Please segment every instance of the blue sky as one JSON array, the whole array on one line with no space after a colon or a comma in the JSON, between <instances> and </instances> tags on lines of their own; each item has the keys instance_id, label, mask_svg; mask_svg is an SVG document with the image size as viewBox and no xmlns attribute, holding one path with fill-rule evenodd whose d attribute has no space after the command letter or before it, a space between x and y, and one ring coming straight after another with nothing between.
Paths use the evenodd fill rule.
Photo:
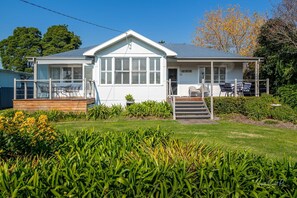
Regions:
<instances>
[{"instance_id":1,"label":"blue sky","mask_svg":"<svg viewBox=\"0 0 297 198\"><path fill-rule=\"evenodd\" d=\"M123 31L131 29L155 41L159 41L163 40L169 43L191 43L194 37L195 28L203 17L205 12L216 9L220 6L224 8L235 4L240 6L242 10L249 10L249 13L257 12L263 14L271 15L272 6L278 3L281 0L83 0L28 0L28 1L48 8L69 15L94 23ZM0 24L0 40L4 39L11 35L14 29L22 26L38 28L44 34L49 26L60 24L68 24L69 30L80 36L83 43L82 47L99 44L121 33L115 32L89 25L40 9L24 3L18 0L1 0L1 4L0 11L1 15Z\"/></svg>"}]
</instances>

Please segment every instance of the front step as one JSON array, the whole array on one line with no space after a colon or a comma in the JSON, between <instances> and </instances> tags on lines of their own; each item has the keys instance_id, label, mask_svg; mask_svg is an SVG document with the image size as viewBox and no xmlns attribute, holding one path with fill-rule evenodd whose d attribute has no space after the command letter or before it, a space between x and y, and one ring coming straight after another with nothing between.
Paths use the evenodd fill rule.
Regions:
<instances>
[{"instance_id":1,"label":"front step","mask_svg":"<svg viewBox=\"0 0 297 198\"><path fill-rule=\"evenodd\" d=\"M175 101L175 118L178 119L208 119L210 118L210 114L208 109L205 103L201 98L196 99L198 98L182 97L184 98L179 98L176 100Z\"/></svg>"}]
</instances>

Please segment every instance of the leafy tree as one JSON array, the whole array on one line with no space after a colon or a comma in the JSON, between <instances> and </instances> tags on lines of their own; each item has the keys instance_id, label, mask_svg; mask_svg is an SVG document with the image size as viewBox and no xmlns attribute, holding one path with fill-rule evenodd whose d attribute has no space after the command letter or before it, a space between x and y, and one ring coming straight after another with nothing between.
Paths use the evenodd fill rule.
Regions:
<instances>
[{"instance_id":1,"label":"leafy tree","mask_svg":"<svg viewBox=\"0 0 297 198\"><path fill-rule=\"evenodd\" d=\"M50 27L49 27L47 31L44 35L42 39L41 46L42 44L42 53L44 56L48 55L67 51L79 48L82 43L79 37L72 32L69 31L67 25L55 25Z\"/></svg>"},{"instance_id":2,"label":"leafy tree","mask_svg":"<svg viewBox=\"0 0 297 198\"><path fill-rule=\"evenodd\" d=\"M216 10L205 13L204 20L201 21L201 26L196 28L196 34L195 38L193 42L198 46L205 46L213 48L227 52L232 52L240 54L246 56L252 55L255 48L257 44L257 38L260 28L265 22L265 18L256 13L251 16L240 11L239 6L234 6L225 10L221 9Z\"/></svg>"},{"instance_id":3,"label":"leafy tree","mask_svg":"<svg viewBox=\"0 0 297 198\"><path fill-rule=\"evenodd\" d=\"M297 5L296 1L283 0L276 8L275 14L274 18L269 20L265 23L261 29L260 34L258 40L259 46L255 54L257 56L261 56L265 57L264 65L262 65L260 73L263 78L269 78L271 82L271 90L276 91L277 87L284 86L282 85L296 84L297 82L297 16L295 11L297 10Z\"/></svg>"},{"instance_id":4,"label":"leafy tree","mask_svg":"<svg viewBox=\"0 0 297 198\"><path fill-rule=\"evenodd\" d=\"M2 59L3 68L12 70L32 72L32 68L27 66L27 61L26 57L31 56L44 56L57 53L79 48L82 42L79 37L72 32L68 31L67 25L56 25L48 28L47 32L42 37L41 33L37 28L31 27L18 27L14 30L12 35L5 39L0 42L0 55Z\"/></svg>"},{"instance_id":5,"label":"leafy tree","mask_svg":"<svg viewBox=\"0 0 297 198\"><path fill-rule=\"evenodd\" d=\"M41 48L40 44L41 38L41 32L37 28L31 27L18 27L12 32L14 34L5 39L0 42L0 54L2 58L3 67L6 69L11 69L19 71L30 71L31 69L27 67L27 63L26 56L41 56Z\"/></svg>"}]
</instances>

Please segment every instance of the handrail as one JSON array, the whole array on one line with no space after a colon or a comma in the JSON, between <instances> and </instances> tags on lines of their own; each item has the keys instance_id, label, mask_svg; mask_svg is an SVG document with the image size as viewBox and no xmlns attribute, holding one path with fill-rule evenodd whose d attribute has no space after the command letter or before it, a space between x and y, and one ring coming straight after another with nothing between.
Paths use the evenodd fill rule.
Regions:
<instances>
[{"instance_id":1,"label":"handrail","mask_svg":"<svg viewBox=\"0 0 297 198\"><path fill-rule=\"evenodd\" d=\"M14 100L18 99L39 98L45 98L49 99L58 98L71 98L69 97L82 98L95 97L95 81L88 81L85 79L79 79L63 80L65 81L59 80L55 80L51 79L28 80L30 79L14 79ZM81 84L83 84L83 89L81 89ZM27 93L31 93L28 97ZM30 92L27 91L30 90Z\"/></svg>"}]
</instances>

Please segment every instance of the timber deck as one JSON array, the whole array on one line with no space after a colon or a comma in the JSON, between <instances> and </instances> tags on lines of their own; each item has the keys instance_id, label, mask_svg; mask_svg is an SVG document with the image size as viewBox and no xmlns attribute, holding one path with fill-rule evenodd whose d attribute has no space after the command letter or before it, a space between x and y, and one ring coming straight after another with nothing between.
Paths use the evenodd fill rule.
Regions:
<instances>
[{"instance_id":1,"label":"timber deck","mask_svg":"<svg viewBox=\"0 0 297 198\"><path fill-rule=\"evenodd\" d=\"M42 110L47 111L54 110L68 112L87 112L88 106L88 105L96 103L94 98L83 99L81 98L72 98L62 99L58 98L60 99L19 99L13 100L13 110L36 111Z\"/></svg>"}]
</instances>

